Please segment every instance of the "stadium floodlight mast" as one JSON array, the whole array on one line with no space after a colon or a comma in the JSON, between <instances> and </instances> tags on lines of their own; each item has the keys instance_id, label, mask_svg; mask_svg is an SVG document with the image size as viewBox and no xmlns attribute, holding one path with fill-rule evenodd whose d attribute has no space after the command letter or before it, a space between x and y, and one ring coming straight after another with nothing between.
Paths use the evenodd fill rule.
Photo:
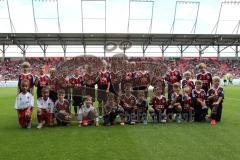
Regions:
<instances>
[{"instance_id":1,"label":"stadium floodlight mast","mask_svg":"<svg viewBox=\"0 0 240 160\"><path fill-rule=\"evenodd\" d=\"M82 32L83 34L85 30L84 29L84 20L103 20L104 22L104 33L107 33L106 15L107 13L106 14L107 10L106 5L106 0L81 0L81 11L82 27ZM99 18L97 17L85 17L83 7L84 9L84 2L103 2L104 4L104 17ZM82 44L84 52L84 56L86 56L86 43L84 39L84 37L82 37ZM104 58L106 55L106 42L105 40L104 49Z\"/></svg>"},{"instance_id":2,"label":"stadium floodlight mast","mask_svg":"<svg viewBox=\"0 0 240 160\"><path fill-rule=\"evenodd\" d=\"M106 20L106 10L107 12L106 7L106 0L81 0L81 10L82 26L82 33L84 33L84 20L103 20L105 25L104 26L104 33L108 32L107 31ZM99 18L97 17L85 17L84 12L84 2L103 2L104 4L104 11L105 9L104 17Z\"/></svg>"},{"instance_id":3,"label":"stadium floodlight mast","mask_svg":"<svg viewBox=\"0 0 240 160\"><path fill-rule=\"evenodd\" d=\"M154 1L152 0L129 0L129 11L128 20L127 33L129 33L130 27L130 21L150 21L148 33L151 33L152 31L152 25L153 17ZM138 18L132 18L131 15L131 8L132 4L134 4L135 3L151 3L151 17L146 19Z\"/></svg>"},{"instance_id":4,"label":"stadium floodlight mast","mask_svg":"<svg viewBox=\"0 0 240 160\"><path fill-rule=\"evenodd\" d=\"M232 34L238 34L240 25L240 17L237 18L239 19L229 19L225 20L223 18L223 20L221 19L222 13L223 8L228 5L235 6L239 6L239 10L240 8L240 1L233 1L229 0L231 1L226 0L226 1L221 2L221 6L220 7L217 21L211 33L213 34L213 33L217 34L219 26L220 21L233 21L237 22L237 23L234 28L232 32ZM235 13L232 14L235 15Z\"/></svg>"},{"instance_id":5,"label":"stadium floodlight mast","mask_svg":"<svg viewBox=\"0 0 240 160\"><path fill-rule=\"evenodd\" d=\"M174 14L173 22L170 30L170 33L174 33L175 27L176 20L177 21L194 21L193 26L190 32L191 33L195 34L197 25L199 12L200 2L192 1L176 1L175 7ZM195 14L196 16L194 18L190 19L183 18L181 19L177 18L178 8L182 6L186 6L184 5L189 5L193 7L196 7L196 12L195 10L196 14Z\"/></svg>"},{"instance_id":6,"label":"stadium floodlight mast","mask_svg":"<svg viewBox=\"0 0 240 160\"><path fill-rule=\"evenodd\" d=\"M0 6L5 4L5 5L7 9L8 15L8 17L0 17L0 21L1 19L6 20L6 19L10 21L9 22L11 33L15 33L16 31L14 26L13 23L11 16L9 4L8 0L0 0Z\"/></svg>"},{"instance_id":7,"label":"stadium floodlight mast","mask_svg":"<svg viewBox=\"0 0 240 160\"><path fill-rule=\"evenodd\" d=\"M37 21L38 19L53 20L57 20L58 32L61 33L60 17L59 16L59 7L58 0L32 0L32 5L33 17L34 21L35 33L38 33L39 31L38 24L37 26ZM36 10L35 5L37 6L38 3L47 3L45 4L51 3L55 3L56 7L56 16L54 17L43 17L39 16L41 17L36 16Z\"/></svg>"}]
</instances>

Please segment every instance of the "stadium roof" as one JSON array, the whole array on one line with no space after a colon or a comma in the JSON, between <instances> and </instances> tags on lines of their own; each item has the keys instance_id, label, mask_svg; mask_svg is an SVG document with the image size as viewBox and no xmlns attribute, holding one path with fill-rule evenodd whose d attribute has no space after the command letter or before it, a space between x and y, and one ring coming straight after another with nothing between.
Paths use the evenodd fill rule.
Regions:
<instances>
[{"instance_id":1,"label":"stadium roof","mask_svg":"<svg viewBox=\"0 0 240 160\"><path fill-rule=\"evenodd\" d=\"M170 45L174 46L181 45L189 45L193 46L204 45L219 46L217 45L224 46L231 46L240 45L240 35L232 34L134 34L100 33L67 33L13 33L15 34L9 33L0 33L0 44L11 45L37 45L41 44L50 45L84 45L82 44L91 45L103 45L107 43L121 42L125 42L130 43L133 45Z\"/></svg>"}]
</instances>

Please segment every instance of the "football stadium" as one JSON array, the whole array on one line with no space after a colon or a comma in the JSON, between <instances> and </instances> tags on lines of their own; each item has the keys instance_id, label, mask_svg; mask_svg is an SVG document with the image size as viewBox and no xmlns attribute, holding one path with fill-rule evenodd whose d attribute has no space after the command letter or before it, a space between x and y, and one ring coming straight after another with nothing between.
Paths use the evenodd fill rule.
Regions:
<instances>
[{"instance_id":1,"label":"football stadium","mask_svg":"<svg viewBox=\"0 0 240 160\"><path fill-rule=\"evenodd\" d=\"M82 159L97 160L101 159L128 160L176 160L236 160L240 159L240 121L240 62L239 58L240 42L240 0L235 0L0 0L0 138L0 159L6 160L57 159L69 160Z\"/></svg>"}]
</instances>

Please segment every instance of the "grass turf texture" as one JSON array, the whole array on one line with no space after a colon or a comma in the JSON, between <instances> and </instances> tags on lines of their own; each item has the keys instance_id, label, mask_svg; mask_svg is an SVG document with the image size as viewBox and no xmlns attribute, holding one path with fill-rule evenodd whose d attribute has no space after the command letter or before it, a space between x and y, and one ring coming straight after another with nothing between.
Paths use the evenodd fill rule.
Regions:
<instances>
[{"instance_id":1,"label":"grass turf texture","mask_svg":"<svg viewBox=\"0 0 240 160\"><path fill-rule=\"evenodd\" d=\"M178 124L174 123L162 124L149 124L147 125L139 124L132 126L127 125L123 126L118 125L109 127L99 126L101 127L84 127L78 128L77 124L67 127L61 127L45 128L40 130L36 129L36 108L34 109L33 124L33 128L29 130L25 129L20 129L17 120L17 115L13 107L15 100L16 92L16 88L0 88L0 159L36 160L41 159L82 159L97 160L101 159L144 160L148 159L152 160L156 159L171 160L169 159L188 160L209 160L240 159L240 123L239 119L240 115L240 86L227 86L225 89L225 96L222 122L213 127L207 123L186 123Z\"/></svg>"}]
</instances>

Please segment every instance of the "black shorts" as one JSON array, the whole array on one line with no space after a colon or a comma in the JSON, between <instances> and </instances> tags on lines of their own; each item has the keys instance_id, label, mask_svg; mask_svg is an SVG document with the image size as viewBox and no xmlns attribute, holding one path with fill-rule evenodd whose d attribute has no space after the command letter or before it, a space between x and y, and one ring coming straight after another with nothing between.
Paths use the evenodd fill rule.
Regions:
<instances>
[{"instance_id":1,"label":"black shorts","mask_svg":"<svg viewBox=\"0 0 240 160\"><path fill-rule=\"evenodd\" d=\"M83 100L82 96L74 96L72 97L73 99L73 104L71 105L76 106L82 106L83 104Z\"/></svg>"}]
</instances>

